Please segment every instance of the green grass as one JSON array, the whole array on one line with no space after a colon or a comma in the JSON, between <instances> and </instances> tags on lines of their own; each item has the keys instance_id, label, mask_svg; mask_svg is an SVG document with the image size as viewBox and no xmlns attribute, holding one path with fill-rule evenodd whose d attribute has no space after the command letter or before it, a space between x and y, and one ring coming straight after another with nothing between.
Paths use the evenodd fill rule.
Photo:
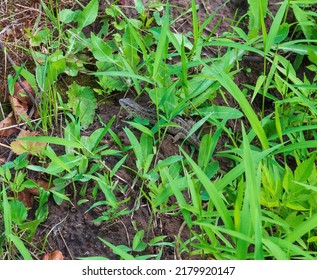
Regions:
<instances>
[{"instance_id":1,"label":"green grass","mask_svg":"<svg viewBox=\"0 0 317 280\"><path fill-rule=\"evenodd\" d=\"M20 74L31 83L41 101L38 109L42 120L38 125L45 133L57 129L62 129L61 137L45 136L25 137L22 143L42 142L47 144L40 153L33 153L31 158L24 154L0 167L1 193L0 197L4 231L0 240L2 258L15 259L32 259L28 250L32 247L32 238L39 224L45 221L48 214L47 199L51 195L57 204L66 201L71 204L80 196L78 204L88 203L86 187L78 190L76 186L97 182L92 194L95 199L98 192L104 194L104 200L95 200L86 211L100 206L106 209L96 222L108 223L122 216L131 215L138 209L138 202L132 209L124 208L131 196L121 201L116 194L132 186L138 193L138 200L146 201L153 217L157 215L178 215L184 222L173 242L166 242L164 235L146 241L144 229L137 229L131 247L124 245L115 246L99 236L100 240L122 259L160 259L165 246L174 248L179 259L186 255L191 258L255 260L264 259L316 259L317 180L316 161L317 134L316 71L317 67L316 14L310 8L316 1L305 4L301 1L282 1L275 16L268 12L267 1L249 1L247 33L233 22L231 27L224 36L216 35L216 29L207 36L202 31L213 18L214 13L199 23L195 0L189 10L193 24L191 32L186 34L175 33L169 26L176 20L171 17L170 5L157 4L149 10L136 0L137 19L128 18L117 5L113 4L106 8L99 34L84 35L83 30L98 19L98 1L92 0L86 7L78 11L63 10L57 14L44 4L45 18L51 22L29 32L31 44L30 51L36 63L35 73L22 69ZM110 98L117 93L128 94L132 92L138 96L147 95L156 107L158 125L153 128L138 120L128 122L123 130L130 142L127 147L113 131L114 118L89 136L83 136L82 131L93 122L98 104L95 96ZM195 117L197 121L190 133L194 132L200 135L201 145L196 158L186 152L180 144L178 154L158 161L158 155L163 148L160 144L167 134L167 124L177 115L187 118ZM47 191L41 190L37 213L32 221L25 218L28 210L17 201L15 194L31 184L27 176L30 171L48 174L52 185ZM243 70L239 64L248 54L264 60L262 73L251 72L253 79L249 84L237 85L235 79ZM66 93L58 92L58 79L63 74L75 78ZM121 167L133 172L134 176L127 185L115 177ZM98 86L76 84L79 73L97 81ZM214 57L203 57L204 49L214 46L223 51ZM108 132L118 147L114 150L101 142ZM130 149L136 159L132 166L126 166L127 153ZM117 163L114 167L106 166L103 156L113 157ZM60 113L66 121L64 128L54 121ZM40 53L38 49L40 37L49 53ZM57 156L51 145L60 145L65 150ZM146 253L150 246L160 248L156 255ZM297 21L287 22L286 15L292 11ZM203 125L213 128L203 136L200 131ZM184 240L181 234L185 227L191 236ZM214 105L215 98L223 98L223 106ZM272 23L268 29L265 25L265 18L271 17ZM66 196L68 188L73 188L74 197ZM234 100L238 106L232 108L228 100ZM255 104L254 100L261 100L260 110ZM230 161L230 166L223 166L223 160ZM87 70L90 63L95 67L94 71ZM42 164L35 163L32 157L38 158ZM136 129L142 134L136 137Z\"/></svg>"}]
</instances>

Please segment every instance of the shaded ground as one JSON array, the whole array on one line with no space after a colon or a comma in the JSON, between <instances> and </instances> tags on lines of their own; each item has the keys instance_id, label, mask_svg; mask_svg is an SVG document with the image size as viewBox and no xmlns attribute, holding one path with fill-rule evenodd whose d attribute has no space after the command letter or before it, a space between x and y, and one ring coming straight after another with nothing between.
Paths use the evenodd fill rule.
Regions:
<instances>
[{"instance_id":1,"label":"shaded ground","mask_svg":"<svg viewBox=\"0 0 317 280\"><path fill-rule=\"evenodd\" d=\"M117 255L113 254L111 249L103 244L97 237L100 237L115 245L125 245L131 248L133 238L137 230L145 230L145 236L144 241L146 242L157 236L166 236L164 242L174 242L176 234L178 235L183 222L178 216L159 214L151 212L151 207L143 196L140 201L141 195L138 182L132 187L131 185L135 177L134 173L122 168L117 173L117 177L121 185L128 185L126 191L117 191L116 196L118 201L130 198L128 202L124 204L120 207L134 211L131 214L125 215L107 223L94 222L92 221L98 217L102 216L102 212L105 211L105 207L97 207L88 212L86 212L94 202L104 200L105 198L101 192L95 201L92 199L91 193L94 186L89 185L85 197L88 195L89 202L80 206L72 207L68 202L64 202L61 206L57 206L54 201L50 201L49 212L49 216L45 223L41 224L35 238L42 242L43 236L48 236L46 250L51 251L58 249L62 251L66 259L74 259L79 257L102 256L113 259L118 259ZM117 101L112 104L101 104L97 110L103 122L107 123L113 115L117 115L120 109ZM173 154L178 154L178 148L177 143L173 143L172 137L167 137L164 141L164 147L160 155L161 159L167 157ZM121 142L129 146L129 142L122 130L126 125L118 115L119 123L113 130L119 135ZM161 259L175 259L176 257L174 248L165 245ZM130 154L125 163L126 166L135 167L135 158L130 150ZM157 254L161 247L149 247L141 254ZM111 158L105 158L104 160L107 165L111 167L117 163ZM98 121L96 116L96 122L90 129L94 130L98 128ZM189 236L185 229L181 236L187 239ZM108 138L104 140L111 145L111 139ZM70 197L74 197L74 193L70 193ZM81 186L77 185L76 187L78 191ZM90 134L90 130L85 133ZM81 198L77 195L77 200ZM72 201L75 205L77 201Z\"/></svg>"},{"instance_id":2,"label":"shaded ground","mask_svg":"<svg viewBox=\"0 0 317 280\"><path fill-rule=\"evenodd\" d=\"M119 258L111 250L98 239L99 236L115 245L123 244L130 247L137 228L145 231L145 242L156 236L166 235L165 241L173 243L177 235L182 231L182 238L189 238L187 229L181 230L183 222L179 217L170 215L161 215L152 213L147 201L138 201L140 193L138 182L135 187L131 188L135 175L126 169L121 169L118 173L118 179L121 186L128 185L123 191L118 191L118 200L123 200L128 196L132 198L121 208L134 209L133 214L125 215L107 223L95 223L91 221L100 216L104 210L102 207L97 207L86 213L87 209L94 203L93 198L88 196L90 202L74 207L67 202L58 207L51 199L49 205L49 217L38 229L34 241L39 247L45 246L46 251L60 250L66 259L75 259L80 257L101 256L113 259ZM216 33L220 34L229 30L233 20L237 20L245 11L244 1L234 1L217 10L223 3L223 0L216 0L212 1L196 1L199 6L198 15L201 21L217 9L216 16L204 32L209 33L216 24L220 23ZM190 32L192 28L190 14L186 12L190 6L190 1L175 0L171 1L173 18L184 15L170 27L178 32ZM119 95L110 101L106 101L99 106L98 112L102 120L106 123L114 115L118 115L120 109L118 103ZM174 154L178 154L178 148L171 138L167 137L161 151L161 158ZM177 253L174 247L165 246L162 255L162 259L177 259ZM119 119L114 130L120 137L122 142L128 144L126 137L122 130L126 124ZM236 79L238 84L249 83L252 78L246 71L242 71ZM4 64L3 53L0 53L0 79L5 81L7 74L4 70ZM255 70L260 63L242 62L241 67L249 67ZM159 252L160 247L148 247L146 251L141 253L155 254ZM105 157L106 164L113 167L116 162ZM125 164L133 167L134 159L130 156ZM6 157L8 153L7 149L0 148L0 155ZM216 54L216 50L208 49L205 54L209 56ZM94 130L101 125L96 117L96 123L89 129ZM1 92L7 93L6 83L1 83ZM12 139L0 138L1 143L9 144ZM22 64L23 58L16 56L16 64ZM94 185L88 185L87 194L91 194ZM133 10L126 7L126 12L133 17ZM133 1L122 1L128 6L133 6ZM223 104L222 98L214 100L218 104ZM227 163L223 162L221 168L227 170ZM229 99L230 105L235 106L234 101ZM104 199L103 195L99 194L98 199ZM147 103L142 98L139 103ZM111 139L104 139L110 143ZM76 186L79 190L82 186ZM70 197L75 196L71 192ZM34 253L38 258L42 257ZM44 236L48 239L43 240Z\"/></svg>"}]
</instances>

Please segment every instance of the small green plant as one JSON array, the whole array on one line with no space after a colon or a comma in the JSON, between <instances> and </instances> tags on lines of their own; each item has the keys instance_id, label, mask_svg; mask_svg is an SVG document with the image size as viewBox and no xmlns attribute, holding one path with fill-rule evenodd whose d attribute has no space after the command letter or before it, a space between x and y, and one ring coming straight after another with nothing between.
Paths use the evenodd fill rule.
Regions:
<instances>
[{"instance_id":1,"label":"small green plant","mask_svg":"<svg viewBox=\"0 0 317 280\"><path fill-rule=\"evenodd\" d=\"M49 175L54 186L50 190L54 197L56 203L61 204L63 200L71 201L65 194L65 189L70 183L73 187L75 199L76 198L77 190L75 182L85 183L89 180L87 176L95 173L103 168L110 170L104 163L102 160L102 156L107 155L115 155L120 156L120 152L114 150L108 149L108 145L99 146L102 140L109 131L114 119L113 117L106 126L95 131L88 137L82 136L80 131L81 127L80 116L76 119L71 115L69 115L70 120L64 130L64 138L60 138L47 136L27 137L22 138L23 141L33 141L61 145L65 147L65 154L57 156L54 150L48 145L43 152L43 155L50 160L46 167L35 165L28 165L27 168L34 171L43 172ZM90 168L89 163L93 163Z\"/></svg>"},{"instance_id":2,"label":"small green plant","mask_svg":"<svg viewBox=\"0 0 317 280\"><path fill-rule=\"evenodd\" d=\"M123 215L129 214L133 211L125 208L119 207L129 201L129 198L119 201L116 197L115 191L119 191L116 183L111 182L108 175L104 174L105 175L97 174L97 176L89 175L85 175L86 178L95 180L104 195L105 200L99 200L92 205L86 212L87 212L96 207L100 207L104 205L105 209L100 217L96 218L93 222L112 221ZM122 164L120 163L118 167Z\"/></svg>"},{"instance_id":3,"label":"small green plant","mask_svg":"<svg viewBox=\"0 0 317 280\"><path fill-rule=\"evenodd\" d=\"M173 244L163 241L167 236L158 236L152 239L148 242L143 241L145 233L144 230L137 230L135 235L133 239L131 248L124 245L120 245L116 246L112 244L99 236L100 241L112 249L115 254L119 256L123 260L144 260L151 259L160 260L162 255L163 250L163 246L169 246L174 247ZM156 247L160 248L157 254L149 254L145 253L147 247ZM92 258L96 260L96 257ZM89 259L88 257L84 259ZM101 257L97 259L102 259Z\"/></svg>"},{"instance_id":4,"label":"small green plant","mask_svg":"<svg viewBox=\"0 0 317 280\"><path fill-rule=\"evenodd\" d=\"M18 259L22 257L24 259L32 259L32 258L28 251L26 246L30 241L35 233L38 226L47 219L48 212L48 208L47 204L49 193L43 189L39 187L39 185L30 179L26 179L27 174L25 168L28 163L27 154L22 154L12 162L8 162L6 165L0 166L0 180L2 188L1 195L1 204L0 209L3 214L4 238L2 248L6 245L8 256L5 258L12 259ZM39 194L37 198L38 202L38 206L35 212L35 217L31 220L28 218L30 209L23 204L19 199L19 194L27 188L36 188L39 190ZM11 198L10 194L14 194Z\"/></svg>"}]
</instances>

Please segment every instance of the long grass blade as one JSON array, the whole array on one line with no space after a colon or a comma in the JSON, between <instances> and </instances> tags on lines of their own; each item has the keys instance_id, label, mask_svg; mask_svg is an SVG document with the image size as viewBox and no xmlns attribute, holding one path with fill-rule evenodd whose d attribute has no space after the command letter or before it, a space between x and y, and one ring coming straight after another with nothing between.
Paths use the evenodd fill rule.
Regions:
<instances>
[{"instance_id":1,"label":"long grass blade","mask_svg":"<svg viewBox=\"0 0 317 280\"><path fill-rule=\"evenodd\" d=\"M208 193L210 197L210 199L215 206L227 229L234 229L234 225L230 214L224 202L222 197L219 193L215 186L206 175L200 168L185 151L181 148L180 149L191 166Z\"/></svg>"},{"instance_id":2,"label":"long grass blade","mask_svg":"<svg viewBox=\"0 0 317 280\"><path fill-rule=\"evenodd\" d=\"M296 228L290 233L286 239L288 241L292 243L296 241L304 235L315 228L316 228L317 222L317 214L315 214L313 215L305 221L296 226Z\"/></svg>"},{"instance_id":3,"label":"long grass blade","mask_svg":"<svg viewBox=\"0 0 317 280\"><path fill-rule=\"evenodd\" d=\"M167 35L169 28L169 6L167 3L163 24L161 30L159 39L156 51L156 54L153 67L153 72L152 76L155 81L159 80L157 76L159 71L160 66L162 62L166 56L167 52L166 49L166 45L168 36Z\"/></svg>"},{"instance_id":4,"label":"long grass blade","mask_svg":"<svg viewBox=\"0 0 317 280\"><path fill-rule=\"evenodd\" d=\"M264 130L259 120L258 119L256 114L252 108L242 92L238 87L233 81L230 76L221 69L219 69L209 68L215 78L219 81L224 88L234 97L239 104L242 110L247 118L260 141L263 149L268 149L269 147L268 141Z\"/></svg>"},{"instance_id":5,"label":"long grass blade","mask_svg":"<svg viewBox=\"0 0 317 280\"><path fill-rule=\"evenodd\" d=\"M249 201L245 201L245 203L248 203L250 208L250 217L243 217L247 219L251 218L251 223L253 226L255 242L255 259L259 260L264 258L262 244L262 223L260 199L260 185L261 181L256 178L261 178L260 170L259 166L255 165L249 143L246 134L244 127L242 126L243 137L244 159L245 170L246 180L246 191L249 195L247 197Z\"/></svg>"}]
</instances>

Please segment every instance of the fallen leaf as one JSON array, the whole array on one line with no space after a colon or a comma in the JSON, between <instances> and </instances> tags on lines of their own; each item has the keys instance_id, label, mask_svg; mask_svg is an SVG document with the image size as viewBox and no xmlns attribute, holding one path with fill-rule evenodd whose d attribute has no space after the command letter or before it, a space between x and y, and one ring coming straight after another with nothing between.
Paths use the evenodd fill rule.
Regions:
<instances>
[{"instance_id":1,"label":"fallen leaf","mask_svg":"<svg viewBox=\"0 0 317 280\"><path fill-rule=\"evenodd\" d=\"M43 258L43 260L64 260L64 257L61 251L57 250L54 251L50 253L45 254Z\"/></svg>"},{"instance_id":2,"label":"fallen leaf","mask_svg":"<svg viewBox=\"0 0 317 280\"><path fill-rule=\"evenodd\" d=\"M9 97L9 98L11 105L13 111L17 122L25 121L25 120L29 119L27 112L28 111L28 107L27 103L24 103L22 102L18 99L14 97L10 96Z\"/></svg>"},{"instance_id":3,"label":"fallen leaf","mask_svg":"<svg viewBox=\"0 0 317 280\"><path fill-rule=\"evenodd\" d=\"M18 200L23 203L26 207L31 208L32 208L34 201L34 195L31 194L28 190L29 189L24 189L23 191L19 192L18 193Z\"/></svg>"},{"instance_id":4,"label":"fallen leaf","mask_svg":"<svg viewBox=\"0 0 317 280\"><path fill-rule=\"evenodd\" d=\"M39 196L40 195L39 188L33 187L34 188L29 188L25 189L27 192L34 196Z\"/></svg>"},{"instance_id":5,"label":"fallen leaf","mask_svg":"<svg viewBox=\"0 0 317 280\"><path fill-rule=\"evenodd\" d=\"M46 143L36 142L27 141L19 140L19 138L27 137L31 136L35 136L39 133L35 132L32 132L23 130L22 129L18 136L17 140L13 141L10 146L13 152L19 155L20 154L27 152L31 154L37 154L41 153L46 145Z\"/></svg>"},{"instance_id":6,"label":"fallen leaf","mask_svg":"<svg viewBox=\"0 0 317 280\"><path fill-rule=\"evenodd\" d=\"M25 103L28 105L32 105L30 98L23 88L22 88L18 82L16 82L14 86L14 98L18 99L20 102ZM34 98L35 94L34 91L30 84L26 81L24 81L22 82L24 86L32 95Z\"/></svg>"},{"instance_id":7,"label":"fallen leaf","mask_svg":"<svg viewBox=\"0 0 317 280\"><path fill-rule=\"evenodd\" d=\"M10 127L16 125L16 121L13 112L11 112L7 117L0 122L0 136L3 137L5 136L6 137L10 136L18 131L19 130L15 127Z\"/></svg>"},{"instance_id":8,"label":"fallen leaf","mask_svg":"<svg viewBox=\"0 0 317 280\"><path fill-rule=\"evenodd\" d=\"M37 181L36 179L36 183L40 185L44 190L48 190L49 188L49 182L46 181L42 179L38 179Z\"/></svg>"},{"instance_id":9,"label":"fallen leaf","mask_svg":"<svg viewBox=\"0 0 317 280\"><path fill-rule=\"evenodd\" d=\"M0 157L0 166L4 164L6 161L6 159L2 157Z\"/></svg>"}]
</instances>

